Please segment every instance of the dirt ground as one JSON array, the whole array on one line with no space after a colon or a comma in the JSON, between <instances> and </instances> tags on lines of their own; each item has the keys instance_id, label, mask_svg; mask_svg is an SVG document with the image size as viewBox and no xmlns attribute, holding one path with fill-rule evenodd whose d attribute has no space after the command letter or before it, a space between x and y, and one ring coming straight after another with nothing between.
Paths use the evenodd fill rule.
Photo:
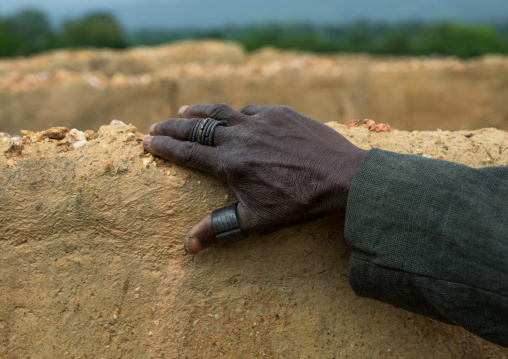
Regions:
<instances>
[{"instance_id":1,"label":"dirt ground","mask_svg":"<svg viewBox=\"0 0 508 359\"><path fill-rule=\"evenodd\" d=\"M461 329L354 295L347 281L349 250L343 238L344 219L340 216L330 216L313 223L281 231L265 237L254 237L227 247L211 248L195 256L183 254L182 240L186 232L212 210L235 201L227 185L203 173L186 169L144 153L140 139L144 137L135 127L120 124L101 127L97 135L90 132L79 146L44 137L0 138L0 358L26 358L438 358L507 358L508 350L489 343ZM346 128L338 123L329 123L349 140L366 150L374 147L461 163L474 167L508 165L508 133L490 128L473 131L372 132L363 127Z\"/></svg>"},{"instance_id":2,"label":"dirt ground","mask_svg":"<svg viewBox=\"0 0 508 359\"><path fill-rule=\"evenodd\" d=\"M252 103L263 105L287 105L308 116L322 122L336 121L342 123L354 119L371 118L400 130L467 130L491 127L508 130L508 110L506 106L508 95L508 57L490 56L464 61L453 58L396 58L338 54L324 55L269 49L247 54L239 44L218 41L180 42L156 47L144 47L125 50L60 50L31 57L0 61L0 132L16 133L23 129L41 130L57 125L98 130L101 125L117 118L132 123L143 131L152 123L176 116L178 108L182 105L225 102L237 109Z\"/></svg>"}]
</instances>

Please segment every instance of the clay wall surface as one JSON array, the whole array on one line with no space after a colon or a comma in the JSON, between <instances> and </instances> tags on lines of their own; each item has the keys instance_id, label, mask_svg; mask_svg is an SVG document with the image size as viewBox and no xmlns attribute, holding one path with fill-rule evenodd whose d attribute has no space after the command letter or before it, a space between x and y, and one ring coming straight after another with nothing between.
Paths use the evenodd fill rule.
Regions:
<instances>
[{"instance_id":1,"label":"clay wall surface","mask_svg":"<svg viewBox=\"0 0 508 359\"><path fill-rule=\"evenodd\" d=\"M212 210L236 201L225 184L203 173L187 169L144 153L136 127L120 125L101 127L97 137L91 132L80 148L58 139L0 138L0 358L6 358L321 358L507 358L508 350L489 343L463 330L371 300L357 297L347 282L349 250L344 240L344 217L331 216L309 224L281 231L265 237L254 237L227 247L212 248L193 256L184 254L182 240L186 232ZM333 127L358 146L367 149L374 147L457 162L476 167L508 164L508 133L490 128L465 133L445 131L373 133L364 128L348 128L332 122Z\"/></svg>"},{"instance_id":2,"label":"clay wall surface","mask_svg":"<svg viewBox=\"0 0 508 359\"><path fill-rule=\"evenodd\" d=\"M288 51L264 50L248 55L238 44L213 41L189 42L150 48L139 48L122 51L104 50L61 50L24 59L0 60L0 132L17 132L22 129L39 130L56 125L71 127L98 129L99 125L117 118L133 124L146 131L151 123L175 116L179 107L188 104L225 102L236 108L253 103L268 105L284 104L322 122L337 121L343 123L352 119L371 118L402 130L433 130L437 129L464 130L492 127L508 130L508 111L505 102L508 97L508 58L492 56L466 61L453 59L413 58L385 58L362 55L315 55Z\"/></svg>"}]
</instances>

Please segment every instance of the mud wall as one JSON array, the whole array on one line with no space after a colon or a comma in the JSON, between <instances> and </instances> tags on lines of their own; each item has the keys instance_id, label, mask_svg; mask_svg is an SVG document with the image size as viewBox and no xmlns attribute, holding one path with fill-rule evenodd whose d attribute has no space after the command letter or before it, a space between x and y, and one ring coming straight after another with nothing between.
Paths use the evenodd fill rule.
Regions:
<instances>
[{"instance_id":1,"label":"mud wall","mask_svg":"<svg viewBox=\"0 0 508 359\"><path fill-rule=\"evenodd\" d=\"M508 350L490 344L459 328L440 323L381 303L355 296L347 281L349 250L343 238L344 218L331 215L317 222L281 231L265 237L254 237L228 247L211 248L195 256L185 255L182 248L183 235L196 223L214 209L235 201L226 185L203 173L186 169L145 154L139 140L144 137L132 126L102 126L97 137L89 132L89 141L78 149L57 139L0 139L0 357L5 358L250 358L421 358L502 358L508 356ZM508 165L508 133L493 128L458 134L446 131L373 133L364 128L347 128L332 122L331 126L362 148L379 147L399 152L449 160L473 166Z\"/></svg>"},{"instance_id":2,"label":"mud wall","mask_svg":"<svg viewBox=\"0 0 508 359\"><path fill-rule=\"evenodd\" d=\"M150 123L175 116L179 107L186 104L225 102L236 108L252 103L266 105L285 104L322 122L337 121L342 123L355 118L371 118L402 130L433 130L437 129L464 130L492 127L508 130L508 110L504 104L508 94L508 59L494 56L468 61L451 59L413 58L383 58L360 55L339 55L319 56L302 53L266 49L252 54L246 54L238 44L208 41L204 42L190 42L151 48L140 48L123 51L98 50L58 51L24 59L0 61L0 132L17 132L22 129L41 130L57 124L72 127L98 129L99 125L115 118L131 123L146 131Z\"/></svg>"}]
</instances>

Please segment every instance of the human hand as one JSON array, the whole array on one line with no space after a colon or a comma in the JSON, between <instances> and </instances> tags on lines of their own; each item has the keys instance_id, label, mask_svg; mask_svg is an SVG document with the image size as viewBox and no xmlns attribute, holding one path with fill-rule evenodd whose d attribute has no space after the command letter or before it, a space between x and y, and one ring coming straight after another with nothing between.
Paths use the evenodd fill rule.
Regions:
<instances>
[{"instance_id":1,"label":"human hand","mask_svg":"<svg viewBox=\"0 0 508 359\"><path fill-rule=\"evenodd\" d=\"M225 181L230 185L238 200L237 214L241 230L247 235L269 233L279 229L311 221L329 213L345 212L350 184L359 164L366 152L350 143L339 133L324 124L302 115L286 106L267 107L254 105L235 110L224 104L185 106L178 111L180 117L154 124L144 142L145 149L149 152L180 164L208 172ZM195 253L217 242L212 226L212 221L209 215L193 228L186 236L184 245L187 252ZM212 118L223 122L225 126L218 126L215 131L213 148L191 141L192 131L199 118Z\"/></svg>"}]
</instances>

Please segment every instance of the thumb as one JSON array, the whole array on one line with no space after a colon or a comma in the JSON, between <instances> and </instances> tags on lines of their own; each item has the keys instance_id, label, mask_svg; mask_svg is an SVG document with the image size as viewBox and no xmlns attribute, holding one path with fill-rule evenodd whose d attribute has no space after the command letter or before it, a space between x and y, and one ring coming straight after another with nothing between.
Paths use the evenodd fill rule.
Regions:
<instances>
[{"instance_id":1,"label":"thumb","mask_svg":"<svg viewBox=\"0 0 508 359\"><path fill-rule=\"evenodd\" d=\"M215 211L209 216L200 221L197 225L192 228L186 236L184 242L184 247L187 252L193 254L197 253L201 250L217 243L228 244L242 239L246 237L245 233L245 229L242 225L242 220L238 217L244 212L241 204L228 206Z\"/></svg>"},{"instance_id":2,"label":"thumb","mask_svg":"<svg viewBox=\"0 0 508 359\"><path fill-rule=\"evenodd\" d=\"M186 236L184 242L184 247L187 252L193 254L197 253L203 249L208 247L214 244L218 243L217 239L213 231L211 216L208 216L199 222L197 225L192 228Z\"/></svg>"}]
</instances>

